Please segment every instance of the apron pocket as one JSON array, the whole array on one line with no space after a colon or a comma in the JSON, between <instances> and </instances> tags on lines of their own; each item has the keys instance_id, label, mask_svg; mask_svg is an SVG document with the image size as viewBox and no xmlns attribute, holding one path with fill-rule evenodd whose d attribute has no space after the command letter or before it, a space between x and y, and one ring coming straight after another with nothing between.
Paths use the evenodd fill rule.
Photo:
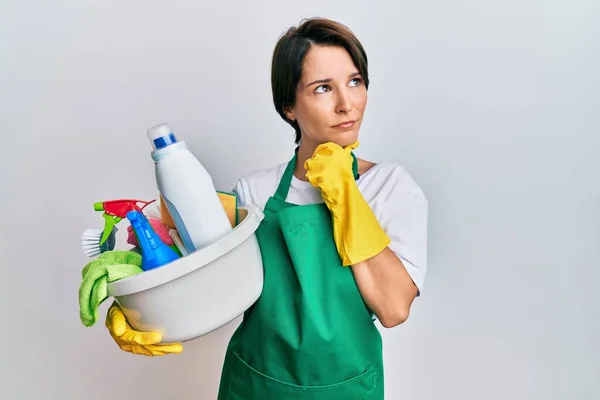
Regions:
<instances>
[{"instance_id":1,"label":"apron pocket","mask_svg":"<svg viewBox=\"0 0 600 400\"><path fill-rule=\"evenodd\" d=\"M376 400L383 399L383 383L376 368L372 366L358 375L339 383L321 386L301 386L284 382L268 376L256 370L243 360L235 351L230 378L227 400L297 400L301 399L312 400Z\"/></svg>"}]
</instances>

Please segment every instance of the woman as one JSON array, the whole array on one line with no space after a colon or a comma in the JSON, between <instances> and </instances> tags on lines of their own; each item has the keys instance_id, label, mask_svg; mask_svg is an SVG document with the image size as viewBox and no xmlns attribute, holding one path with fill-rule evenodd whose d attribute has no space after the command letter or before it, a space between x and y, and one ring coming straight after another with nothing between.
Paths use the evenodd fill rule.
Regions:
<instances>
[{"instance_id":1,"label":"woman","mask_svg":"<svg viewBox=\"0 0 600 400\"><path fill-rule=\"evenodd\" d=\"M219 391L219 399L345 399L383 399L383 370L381 337L373 321L376 317L384 327L391 328L406 321L414 299L419 295L425 275L428 205L422 190L400 166L390 163L374 163L356 158L352 152L358 145L358 135L366 106L369 81L366 54L353 33L341 24L325 19L309 19L281 37L274 51L272 69L272 89L276 111L295 129L297 149L290 161L249 174L238 181L235 190L241 204L258 204L264 207L265 218L257 231L265 272L264 288L260 298L246 313L228 346ZM161 340L160 334L133 332L115 304L109 309L106 325L122 350L148 355L158 355L182 352L181 344L153 345Z\"/></svg>"}]
</instances>

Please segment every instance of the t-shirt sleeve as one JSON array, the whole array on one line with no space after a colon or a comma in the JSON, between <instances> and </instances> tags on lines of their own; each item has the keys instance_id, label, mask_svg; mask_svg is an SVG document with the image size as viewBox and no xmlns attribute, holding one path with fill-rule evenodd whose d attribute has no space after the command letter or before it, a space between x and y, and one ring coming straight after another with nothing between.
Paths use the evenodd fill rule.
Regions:
<instances>
[{"instance_id":1,"label":"t-shirt sleeve","mask_svg":"<svg viewBox=\"0 0 600 400\"><path fill-rule=\"evenodd\" d=\"M238 207L242 207L247 205L246 195L245 194L244 190L244 186L242 182L242 179L238 179L235 186L232 190L232 194L233 193L236 195L237 199Z\"/></svg>"},{"instance_id":2,"label":"t-shirt sleeve","mask_svg":"<svg viewBox=\"0 0 600 400\"><path fill-rule=\"evenodd\" d=\"M238 206L256 205L264 208L265 205L270 196L275 192L279 179L279 172L282 166L278 166L255 171L238 179L232 191L237 197L238 202Z\"/></svg>"},{"instance_id":3,"label":"t-shirt sleeve","mask_svg":"<svg viewBox=\"0 0 600 400\"><path fill-rule=\"evenodd\" d=\"M422 292L426 272L427 258L428 214L428 202L422 190L407 172L403 171L402 173L394 174L398 178L391 180L388 184L390 189L385 191L386 198L382 203L379 221L391 240L390 248L401 260L418 289L419 296Z\"/></svg>"}]
</instances>

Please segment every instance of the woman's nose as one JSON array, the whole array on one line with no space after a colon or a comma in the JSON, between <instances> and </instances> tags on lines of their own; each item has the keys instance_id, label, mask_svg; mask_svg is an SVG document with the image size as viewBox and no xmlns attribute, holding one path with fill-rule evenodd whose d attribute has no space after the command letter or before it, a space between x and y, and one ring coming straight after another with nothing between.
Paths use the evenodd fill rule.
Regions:
<instances>
[{"instance_id":1,"label":"woman's nose","mask_svg":"<svg viewBox=\"0 0 600 400\"><path fill-rule=\"evenodd\" d=\"M336 113L346 113L350 111L352 107L349 94L344 90L338 90L337 95Z\"/></svg>"}]
</instances>

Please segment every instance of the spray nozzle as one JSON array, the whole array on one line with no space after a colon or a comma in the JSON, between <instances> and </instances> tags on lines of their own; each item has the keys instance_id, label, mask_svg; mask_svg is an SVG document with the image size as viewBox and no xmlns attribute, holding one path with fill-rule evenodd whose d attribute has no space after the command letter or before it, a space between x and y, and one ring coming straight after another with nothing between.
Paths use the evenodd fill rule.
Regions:
<instances>
[{"instance_id":1,"label":"spray nozzle","mask_svg":"<svg viewBox=\"0 0 600 400\"><path fill-rule=\"evenodd\" d=\"M104 211L103 216L105 220L104 229L100 242L100 246L108 239L116 224L117 224L123 219L127 217L127 213L134 210L141 212L148 205L157 200L147 201L132 199L125 199L121 200L114 200L94 203L94 211ZM142 204L141 208L138 204Z\"/></svg>"}]
</instances>

